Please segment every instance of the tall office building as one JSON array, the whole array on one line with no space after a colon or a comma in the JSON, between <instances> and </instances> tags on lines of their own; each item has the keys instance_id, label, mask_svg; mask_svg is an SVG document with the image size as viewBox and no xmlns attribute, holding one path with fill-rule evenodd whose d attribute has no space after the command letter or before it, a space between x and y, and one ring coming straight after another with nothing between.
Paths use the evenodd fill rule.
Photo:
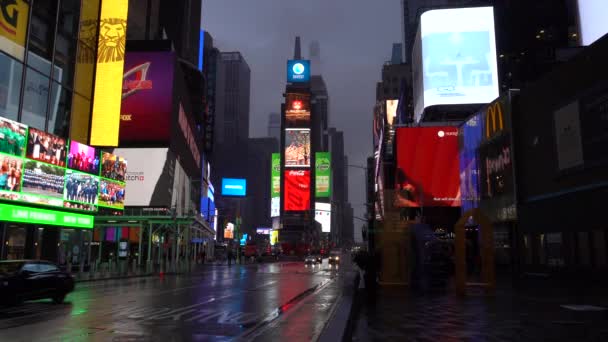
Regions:
<instances>
[{"instance_id":1,"label":"tall office building","mask_svg":"<svg viewBox=\"0 0 608 342\"><path fill-rule=\"evenodd\" d=\"M311 65L311 75L322 75L323 68L322 67L321 54L320 43L314 39L309 45L309 57Z\"/></svg>"},{"instance_id":2,"label":"tall office building","mask_svg":"<svg viewBox=\"0 0 608 342\"><path fill-rule=\"evenodd\" d=\"M348 201L347 192L348 185L347 180L347 159L344 153L344 137L343 132L330 127L328 130L329 151L331 154L332 176L331 188L332 218L330 235L333 242L339 245L343 242L342 238L344 235L343 230L345 229L344 222L344 215L346 206Z\"/></svg>"},{"instance_id":3,"label":"tall office building","mask_svg":"<svg viewBox=\"0 0 608 342\"><path fill-rule=\"evenodd\" d=\"M268 117L268 121L267 134L268 137L274 138L279 142L280 142L281 130L281 115L278 113L270 113Z\"/></svg>"},{"instance_id":4,"label":"tall office building","mask_svg":"<svg viewBox=\"0 0 608 342\"><path fill-rule=\"evenodd\" d=\"M327 151L328 146L328 142L326 133L329 125L329 97L326 85L322 75L313 75L310 82L312 98L312 105L314 113L315 113L312 119L313 133L312 138L312 142L316 147L318 151Z\"/></svg>"}]
</instances>

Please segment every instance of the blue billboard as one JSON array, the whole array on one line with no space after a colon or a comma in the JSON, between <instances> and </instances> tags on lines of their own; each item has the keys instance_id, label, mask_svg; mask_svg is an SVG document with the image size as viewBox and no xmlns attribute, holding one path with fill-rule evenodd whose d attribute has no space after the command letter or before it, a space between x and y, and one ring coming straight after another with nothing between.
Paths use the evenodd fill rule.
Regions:
<instances>
[{"instance_id":1,"label":"blue billboard","mask_svg":"<svg viewBox=\"0 0 608 342\"><path fill-rule=\"evenodd\" d=\"M246 179L224 178L222 180L222 196L229 196L242 197L246 196Z\"/></svg>"},{"instance_id":2,"label":"blue billboard","mask_svg":"<svg viewBox=\"0 0 608 342\"><path fill-rule=\"evenodd\" d=\"M310 81L310 60L288 60L287 65L287 82L292 83L302 83Z\"/></svg>"},{"instance_id":3,"label":"blue billboard","mask_svg":"<svg viewBox=\"0 0 608 342\"><path fill-rule=\"evenodd\" d=\"M480 162L478 149L483 139L485 117L482 111L471 117L460 127L459 134L460 139L459 144L459 159L461 188L461 208L463 213L479 206L480 196Z\"/></svg>"}]
</instances>

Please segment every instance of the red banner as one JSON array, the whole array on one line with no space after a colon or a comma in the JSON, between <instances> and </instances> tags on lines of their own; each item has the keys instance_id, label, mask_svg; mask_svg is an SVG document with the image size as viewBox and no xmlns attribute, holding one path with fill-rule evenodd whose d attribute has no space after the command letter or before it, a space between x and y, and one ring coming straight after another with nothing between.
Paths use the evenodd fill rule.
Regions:
<instances>
[{"instance_id":1,"label":"red banner","mask_svg":"<svg viewBox=\"0 0 608 342\"><path fill-rule=\"evenodd\" d=\"M303 211L310 210L310 170L292 170L285 172L285 185L284 204L285 202L284 211Z\"/></svg>"}]
</instances>

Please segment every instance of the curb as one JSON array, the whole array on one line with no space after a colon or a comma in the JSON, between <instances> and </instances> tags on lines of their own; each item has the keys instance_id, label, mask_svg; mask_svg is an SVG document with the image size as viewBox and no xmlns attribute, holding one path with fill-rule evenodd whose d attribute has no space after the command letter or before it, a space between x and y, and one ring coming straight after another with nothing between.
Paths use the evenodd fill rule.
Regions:
<instances>
[{"instance_id":1,"label":"curb","mask_svg":"<svg viewBox=\"0 0 608 342\"><path fill-rule=\"evenodd\" d=\"M358 309L360 300L358 298L359 295L357 290L359 281L359 275L358 273L353 276L352 283L346 282L343 288L343 292L333 309L329 319L326 321L321 333L317 338L317 342L326 342L349 341L352 339L352 335L354 328L354 323L358 313Z\"/></svg>"},{"instance_id":2,"label":"curb","mask_svg":"<svg viewBox=\"0 0 608 342\"><path fill-rule=\"evenodd\" d=\"M136 275L122 276L116 276L99 278L87 279L75 279L75 283L83 283L99 281L110 280L126 279L141 278L146 277L159 276L159 273L151 273L147 274ZM164 273L164 275L178 275L183 273L173 272Z\"/></svg>"}]
</instances>

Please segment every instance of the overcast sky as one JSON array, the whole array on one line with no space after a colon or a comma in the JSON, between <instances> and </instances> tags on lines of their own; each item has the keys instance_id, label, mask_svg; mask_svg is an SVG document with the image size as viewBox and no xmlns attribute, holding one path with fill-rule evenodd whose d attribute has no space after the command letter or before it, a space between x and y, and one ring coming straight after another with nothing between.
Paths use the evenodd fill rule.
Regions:
<instances>
[{"instance_id":1,"label":"overcast sky","mask_svg":"<svg viewBox=\"0 0 608 342\"><path fill-rule=\"evenodd\" d=\"M365 166L366 157L372 154L371 128L376 82L380 81L382 64L390 58L392 44L401 42L400 0L203 0L202 27L212 35L215 45L222 51L241 51L251 69L251 92L250 137L262 137L267 135L268 113L279 112L286 81L286 60L292 58L295 35L301 36L303 56L308 58L308 44L313 40L320 41L323 76L327 85L330 99L330 125L344 131L345 141L345 151L351 164ZM365 189L364 169L349 168L349 199L355 210L355 216L364 217ZM361 240L360 228L363 222L355 220L355 239Z\"/></svg>"}]
</instances>

